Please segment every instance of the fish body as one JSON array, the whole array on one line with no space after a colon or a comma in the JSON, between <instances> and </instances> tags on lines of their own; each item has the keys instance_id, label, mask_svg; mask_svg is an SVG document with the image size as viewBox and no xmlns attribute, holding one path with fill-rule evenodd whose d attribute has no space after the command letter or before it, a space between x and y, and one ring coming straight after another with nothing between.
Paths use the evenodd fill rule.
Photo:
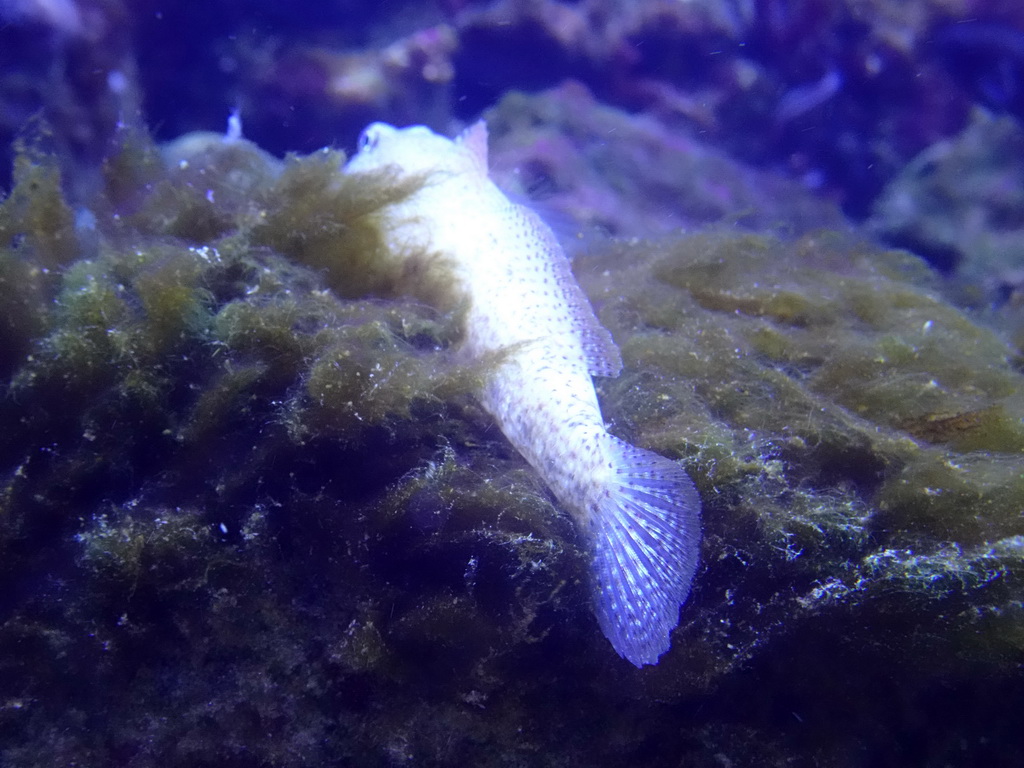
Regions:
<instances>
[{"instance_id":1,"label":"fish body","mask_svg":"<svg viewBox=\"0 0 1024 768\"><path fill-rule=\"evenodd\" d=\"M488 178L486 126L481 121L453 141L420 126L401 129L377 122L363 132L358 153L346 164L346 174L389 170L400 178L421 176L425 183L409 197L380 211L381 226L392 254L436 253L436 267L464 299L465 325L461 351L473 360L494 361L477 396L511 443L537 471L587 539L593 557L592 582L595 615L616 651L635 665L652 664L668 649L681 604L686 600L698 560L700 500L690 478L677 463L633 446L606 432L591 376L616 376L621 368L621 356L609 332L600 324L572 274L569 262L551 230L530 210L510 201Z\"/></svg>"}]
</instances>

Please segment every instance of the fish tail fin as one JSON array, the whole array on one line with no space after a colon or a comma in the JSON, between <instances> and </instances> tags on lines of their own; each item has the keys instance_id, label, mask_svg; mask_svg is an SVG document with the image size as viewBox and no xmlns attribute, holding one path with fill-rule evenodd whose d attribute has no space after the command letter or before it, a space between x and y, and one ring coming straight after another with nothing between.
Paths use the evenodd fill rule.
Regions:
<instances>
[{"instance_id":1,"label":"fish tail fin","mask_svg":"<svg viewBox=\"0 0 1024 768\"><path fill-rule=\"evenodd\" d=\"M593 572L594 609L600 626L618 654L637 666L654 663L670 647L670 633L678 624L680 606L686 601L698 562L700 543L700 499L692 481L681 465L610 436L611 476L597 494L597 501L590 505L594 557Z\"/></svg>"}]
</instances>

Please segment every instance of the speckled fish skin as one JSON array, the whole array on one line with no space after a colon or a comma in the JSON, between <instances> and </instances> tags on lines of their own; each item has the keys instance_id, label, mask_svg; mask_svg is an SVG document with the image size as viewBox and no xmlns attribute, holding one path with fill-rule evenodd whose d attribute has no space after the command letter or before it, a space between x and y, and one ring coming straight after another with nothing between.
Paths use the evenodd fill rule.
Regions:
<instances>
[{"instance_id":1,"label":"speckled fish skin","mask_svg":"<svg viewBox=\"0 0 1024 768\"><path fill-rule=\"evenodd\" d=\"M345 173L371 172L388 167L399 176L423 175L427 183L410 197L383 210L381 222L392 253L428 252L440 255L435 268L449 270L445 277L467 300L462 351L477 360L497 360L478 396L508 439L535 469L587 537L593 556L592 584L595 613L601 628L617 652L635 665L654 664L670 645L670 633L678 624L680 606L686 601L699 556L700 499L689 477L678 464L620 440L606 431L591 376L616 376L622 367L619 352L608 331L600 324L572 274L568 260L550 229L529 210L510 201L487 177L487 129L481 121L452 141L421 126L400 129L381 123L371 124L361 136L359 150L346 166Z\"/></svg>"}]
</instances>

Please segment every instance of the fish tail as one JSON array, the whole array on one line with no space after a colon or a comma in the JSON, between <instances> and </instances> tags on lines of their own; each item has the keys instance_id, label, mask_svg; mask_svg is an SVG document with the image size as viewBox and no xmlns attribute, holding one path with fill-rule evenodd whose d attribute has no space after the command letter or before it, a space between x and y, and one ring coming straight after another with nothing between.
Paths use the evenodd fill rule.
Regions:
<instances>
[{"instance_id":1,"label":"fish tail","mask_svg":"<svg viewBox=\"0 0 1024 768\"><path fill-rule=\"evenodd\" d=\"M670 646L670 633L678 623L680 606L686 601L698 563L700 540L700 500L692 481L683 468L668 459L633 446L609 435L612 473L589 508L594 559L593 570L594 608L600 627L618 653L636 666L655 663Z\"/></svg>"}]
</instances>

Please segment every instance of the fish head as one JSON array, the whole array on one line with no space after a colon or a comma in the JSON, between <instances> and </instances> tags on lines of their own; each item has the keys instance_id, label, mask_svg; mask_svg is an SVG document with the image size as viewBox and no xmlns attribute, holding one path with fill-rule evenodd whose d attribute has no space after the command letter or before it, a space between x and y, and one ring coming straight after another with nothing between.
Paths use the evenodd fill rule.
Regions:
<instances>
[{"instance_id":1,"label":"fish head","mask_svg":"<svg viewBox=\"0 0 1024 768\"><path fill-rule=\"evenodd\" d=\"M403 175L432 174L438 172L456 174L479 173L481 162L479 142L470 142L461 137L453 141L421 125L399 128L383 122L375 122L366 127L360 135L357 146L357 152L346 165L346 172L358 173L369 172L389 167L399 169ZM486 150L486 134L481 122L484 139L484 153ZM484 171L486 175L486 156L483 156Z\"/></svg>"}]
</instances>

